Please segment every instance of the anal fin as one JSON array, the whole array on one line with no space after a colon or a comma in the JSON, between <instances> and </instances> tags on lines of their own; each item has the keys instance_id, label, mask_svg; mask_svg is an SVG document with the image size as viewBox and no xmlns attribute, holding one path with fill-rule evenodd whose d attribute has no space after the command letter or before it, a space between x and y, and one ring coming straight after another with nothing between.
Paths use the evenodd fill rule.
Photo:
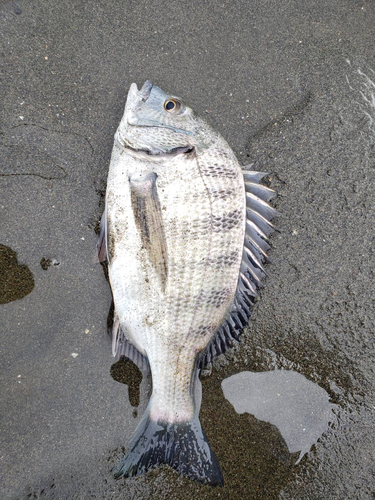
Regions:
<instances>
[{"instance_id":1,"label":"anal fin","mask_svg":"<svg viewBox=\"0 0 375 500\"><path fill-rule=\"evenodd\" d=\"M124 356L130 360L142 371L149 371L150 369L148 360L146 356L140 353L138 349L127 339L123 331L120 326L120 322L116 312L114 316L114 321L112 329L112 353L114 357L120 358Z\"/></svg>"}]
</instances>

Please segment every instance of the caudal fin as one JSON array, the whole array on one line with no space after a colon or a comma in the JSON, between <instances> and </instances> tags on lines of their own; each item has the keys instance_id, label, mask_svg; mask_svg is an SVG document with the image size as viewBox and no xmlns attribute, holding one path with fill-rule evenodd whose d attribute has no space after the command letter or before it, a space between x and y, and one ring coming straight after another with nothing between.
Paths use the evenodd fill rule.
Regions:
<instances>
[{"instance_id":1,"label":"caudal fin","mask_svg":"<svg viewBox=\"0 0 375 500\"><path fill-rule=\"evenodd\" d=\"M151 419L147 410L146 414L138 426L129 445L128 452L112 470L115 478L135 476L140 475L161 464L168 464L182 475L196 481L214 486L223 486L223 478L218 461L209 444L197 416L190 422L176 423L156 422Z\"/></svg>"}]
</instances>

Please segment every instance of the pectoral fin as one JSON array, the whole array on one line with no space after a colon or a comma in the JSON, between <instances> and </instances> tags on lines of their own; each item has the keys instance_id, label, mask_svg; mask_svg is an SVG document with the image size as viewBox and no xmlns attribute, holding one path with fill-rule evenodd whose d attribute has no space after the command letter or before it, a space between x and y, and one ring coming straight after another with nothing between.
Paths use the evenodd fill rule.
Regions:
<instances>
[{"instance_id":1,"label":"pectoral fin","mask_svg":"<svg viewBox=\"0 0 375 500\"><path fill-rule=\"evenodd\" d=\"M143 247L147 250L151 264L154 266L160 279L164 291L168 275L167 258L167 248L161 208L156 183L157 174L152 173L142 180L130 180L132 209L137 227L140 234Z\"/></svg>"}]
</instances>

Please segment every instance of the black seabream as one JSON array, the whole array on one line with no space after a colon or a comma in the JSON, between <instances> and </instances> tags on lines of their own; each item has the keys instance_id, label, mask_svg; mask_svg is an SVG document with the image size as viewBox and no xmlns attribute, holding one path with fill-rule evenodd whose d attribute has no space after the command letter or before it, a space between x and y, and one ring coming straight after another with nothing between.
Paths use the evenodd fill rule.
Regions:
<instances>
[{"instance_id":1,"label":"black seabream","mask_svg":"<svg viewBox=\"0 0 375 500\"><path fill-rule=\"evenodd\" d=\"M116 133L108 177L105 208L98 247L99 261L107 260L115 307L113 334L113 355L131 358L140 368L152 370L152 394L146 411L130 441L127 453L114 469L115 477L139 475L160 464L168 464L183 475L200 482L213 485L223 485L223 478L217 459L208 442L199 420L200 394L199 370L233 345L247 322L264 274L263 268L269 247L267 238L274 228L270 221L275 211L267 202L275 195L272 190L259 183L265 174L249 170L243 171L227 142L178 98L170 96L147 80L139 91L133 82L130 88L123 117Z\"/></svg>"}]
</instances>

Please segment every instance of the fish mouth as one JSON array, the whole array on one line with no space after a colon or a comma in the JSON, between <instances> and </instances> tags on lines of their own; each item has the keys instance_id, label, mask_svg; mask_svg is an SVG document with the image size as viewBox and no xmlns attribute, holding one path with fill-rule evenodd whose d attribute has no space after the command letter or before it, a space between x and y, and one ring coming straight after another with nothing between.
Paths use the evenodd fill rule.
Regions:
<instances>
[{"instance_id":1,"label":"fish mouth","mask_svg":"<svg viewBox=\"0 0 375 500\"><path fill-rule=\"evenodd\" d=\"M127 98L126 107L134 103L134 101L139 101L140 98L145 103L150 96L153 86L153 82L147 79L139 91L137 85L138 84L134 83L131 84L129 89Z\"/></svg>"},{"instance_id":2,"label":"fish mouth","mask_svg":"<svg viewBox=\"0 0 375 500\"><path fill-rule=\"evenodd\" d=\"M153 82L149 80L146 80L142 87L138 92L139 97L143 100L142 101L146 102L150 95L153 87ZM136 87L137 88L136 84L132 84Z\"/></svg>"},{"instance_id":3,"label":"fish mouth","mask_svg":"<svg viewBox=\"0 0 375 500\"><path fill-rule=\"evenodd\" d=\"M195 150L194 146L188 145L184 146L180 146L167 150L163 150L156 148L141 148L135 147L130 141L125 138L122 138L121 144L128 153L140 157L169 157L178 155L183 154L187 155L191 153Z\"/></svg>"}]
</instances>

